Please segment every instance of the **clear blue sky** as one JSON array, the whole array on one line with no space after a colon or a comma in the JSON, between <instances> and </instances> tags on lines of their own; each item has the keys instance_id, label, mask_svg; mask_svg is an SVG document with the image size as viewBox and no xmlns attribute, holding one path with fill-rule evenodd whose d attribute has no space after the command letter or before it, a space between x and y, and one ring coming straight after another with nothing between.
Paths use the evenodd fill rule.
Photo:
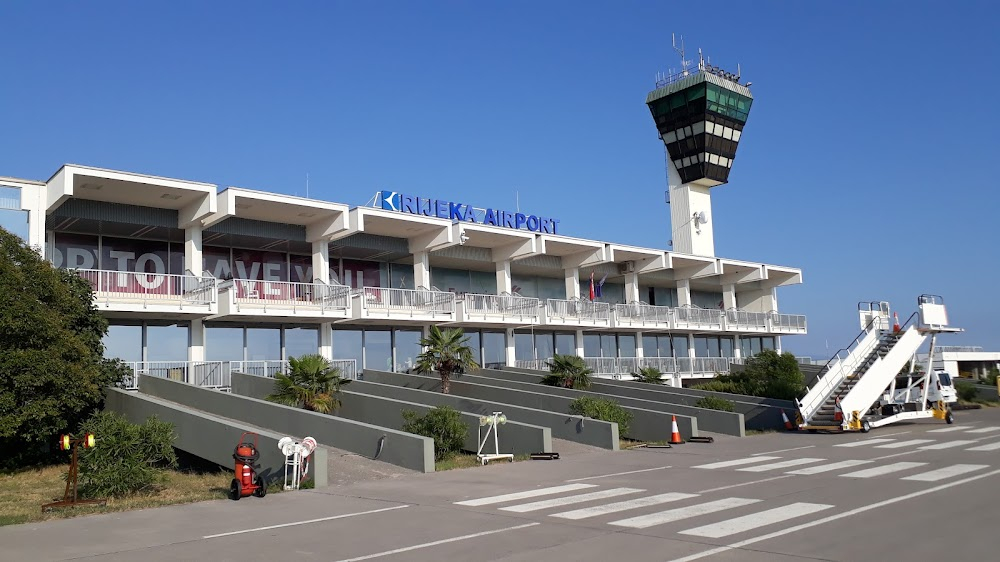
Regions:
<instances>
[{"instance_id":1,"label":"clear blue sky","mask_svg":"<svg viewBox=\"0 0 1000 562\"><path fill-rule=\"evenodd\" d=\"M518 190L521 209L558 218L567 235L665 248L669 231L662 146L644 101L657 72L680 66L670 46L670 32L683 33L692 59L700 45L722 67L741 65L756 97L728 185L713 190L716 255L803 268L804 284L778 292L782 311L808 314L809 336L785 338L786 349L820 357L848 344L857 331L856 302L889 299L905 319L921 292L944 295L953 321L969 331L946 342L1000 349L998 186L994 169L1000 145L1000 42L996 37L1000 11L993 3L943 2L432 2L263 2L105 2L1 3L5 55L0 60L0 175L43 179L68 162L303 195L308 172L313 197L363 205L377 189L393 189L490 206L511 208Z\"/></svg>"}]
</instances>

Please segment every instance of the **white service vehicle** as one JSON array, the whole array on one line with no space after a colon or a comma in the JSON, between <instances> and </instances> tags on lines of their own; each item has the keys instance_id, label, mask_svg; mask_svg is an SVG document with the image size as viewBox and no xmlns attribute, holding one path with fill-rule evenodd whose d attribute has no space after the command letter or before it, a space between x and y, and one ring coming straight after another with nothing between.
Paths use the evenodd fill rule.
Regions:
<instances>
[{"instance_id":1,"label":"white service vehicle","mask_svg":"<svg viewBox=\"0 0 1000 562\"><path fill-rule=\"evenodd\" d=\"M924 399L924 387L925 377L923 373L910 373L897 376L893 385L886 389L879 401L873 406L872 411L884 415L892 415L909 410L918 410ZM949 405L958 401L957 392L952 381L950 374L942 370L934 370L930 375L928 382L929 390L926 404L931 405L941 402Z\"/></svg>"}]
</instances>

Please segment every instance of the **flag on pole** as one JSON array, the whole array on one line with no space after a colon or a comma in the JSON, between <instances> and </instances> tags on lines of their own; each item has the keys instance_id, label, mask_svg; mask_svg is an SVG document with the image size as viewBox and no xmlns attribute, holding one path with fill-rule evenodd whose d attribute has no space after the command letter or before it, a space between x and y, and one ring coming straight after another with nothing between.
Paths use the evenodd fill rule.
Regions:
<instances>
[{"instance_id":1,"label":"flag on pole","mask_svg":"<svg viewBox=\"0 0 1000 562\"><path fill-rule=\"evenodd\" d=\"M595 287L595 294L597 298L602 298L602 289L607 277L606 273L597 284Z\"/></svg>"},{"instance_id":2,"label":"flag on pole","mask_svg":"<svg viewBox=\"0 0 1000 562\"><path fill-rule=\"evenodd\" d=\"M594 273L592 272L590 276L590 280L589 295L590 300L593 301L595 300L595 292L594 277Z\"/></svg>"}]
</instances>

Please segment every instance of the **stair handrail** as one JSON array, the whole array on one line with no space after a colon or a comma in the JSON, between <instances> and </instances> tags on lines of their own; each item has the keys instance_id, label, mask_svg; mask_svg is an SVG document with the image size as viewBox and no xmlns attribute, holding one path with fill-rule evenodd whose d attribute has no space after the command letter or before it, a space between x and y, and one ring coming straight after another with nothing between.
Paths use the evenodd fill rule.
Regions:
<instances>
[{"instance_id":1,"label":"stair handrail","mask_svg":"<svg viewBox=\"0 0 1000 562\"><path fill-rule=\"evenodd\" d=\"M833 365L838 362L843 362L846 357L849 357L853 348L860 344L863 339L874 329L881 329L881 317L875 315L850 345L837 351L829 361L824 366L820 371L819 377L814 385L805 389L805 393L802 398L796 399L800 412L807 416L803 410L812 408L813 404L817 400L812 400L808 406L801 399L807 397L811 391L815 389L818 385L823 384L823 390L822 399L825 400L827 394L835 385L831 386L828 375L833 371ZM846 356L842 357L839 355L843 352L847 352ZM813 413L809 412L808 417ZM837 385L841 381L837 381Z\"/></svg>"}]
</instances>

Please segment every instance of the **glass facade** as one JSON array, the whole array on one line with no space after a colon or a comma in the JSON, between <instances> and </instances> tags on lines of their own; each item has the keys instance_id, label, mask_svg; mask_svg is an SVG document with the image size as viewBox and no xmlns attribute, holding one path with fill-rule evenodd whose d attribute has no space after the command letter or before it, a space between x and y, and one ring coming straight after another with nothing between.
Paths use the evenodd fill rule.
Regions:
<instances>
[{"instance_id":1,"label":"glass facade","mask_svg":"<svg viewBox=\"0 0 1000 562\"><path fill-rule=\"evenodd\" d=\"M172 325L147 325L146 330L147 354L146 361L188 361L189 329L187 324L174 324Z\"/></svg>"},{"instance_id":2,"label":"glass facade","mask_svg":"<svg viewBox=\"0 0 1000 562\"><path fill-rule=\"evenodd\" d=\"M205 326L205 356L208 361L241 361L245 359L244 346L244 327L225 327Z\"/></svg>"},{"instance_id":3,"label":"glass facade","mask_svg":"<svg viewBox=\"0 0 1000 562\"><path fill-rule=\"evenodd\" d=\"M285 343L284 359L306 355L318 354L319 344L319 330L315 327L297 327L295 328L286 328L284 333Z\"/></svg>"},{"instance_id":4,"label":"glass facade","mask_svg":"<svg viewBox=\"0 0 1000 562\"><path fill-rule=\"evenodd\" d=\"M413 368L421 351L420 342L422 335L422 331L402 330L396 330L393 335L396 358L395 371L404 372ZM478 343L473 347L470 342L469 346L473 349L478 363Z\"/></svg>"},{"instance_id":5,"label":"glass facade","mask_svg":"<svg viewBox=\"0 0 1000 562\"><path fill-rule=\"evenodd\" d=\"M488 331L482 331L483 357L483 365L488 365L492 364L501 365L506 365L506 337L504 332Z\"/></svg>"},{"instance_id":6,"label":"glass facade","mask_svg":"<svg viewBox=\"0 0 1000 562\"><path fill-rule=\"evenodd\" d=\"M105 348L105 357L119 359L130 362L143 360L143 325L111 325L103 341Z\"/></svg>"}]
</instances>

